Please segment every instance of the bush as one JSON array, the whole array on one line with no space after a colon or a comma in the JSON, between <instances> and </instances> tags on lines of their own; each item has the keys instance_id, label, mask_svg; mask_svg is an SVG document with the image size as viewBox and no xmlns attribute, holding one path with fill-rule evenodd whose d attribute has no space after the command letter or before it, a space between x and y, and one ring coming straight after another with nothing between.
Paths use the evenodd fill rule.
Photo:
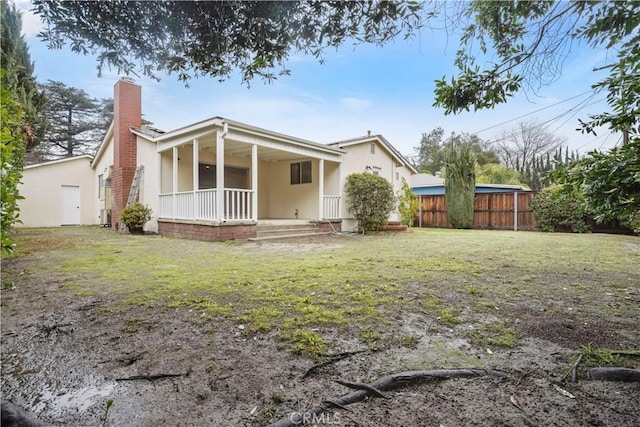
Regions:
<instances>
[{"instance_id":1,"label":"bush","mask_svg":"<svg viewBox=\"0 0 640 427\"><path fill-rule=\"evenodd\" d=\"M402 187L398 194L398 209L401 218L401 222L409 227L412 227L414 223L415 217L419 211L419 206L417 197L409 186L406 180L402 177Z\"/></svg>"},{"instance_id":2,"label":"bush","mask_svg":"<svg viewBox=\"0 0 640 427\"><path fill-rule=\"evenodd\" d=\"M355 173L348 176L345 185L345 193L347 197L348 207L349 211L352 212L365 232L380 230L387 224L389 215L393 209L395 200L392 185L384 178L380 176L368 173Z\"/></svg>"},{"instance_id":3,"label":"bush","mask_svg":"<svg viewBox=\"0 0 640 427\"><path fill-rule=\"evenodd\" d=\"M568 191L561 185L555 184L541 190L531 201L531 207L535 219L539 226L545 231L549 232L570 229L575 232L588 232L589 228L584 219L585 215L584 201L579 193L575 190Z\"/></svg>"},{"instance_id":4,"label":"bush","mask_svg":"<svg viewBox=\"0 0 640 427\"><path fill-rule=\"evenodd\" d=\"M131 234L143 234L144 230L143 229L144 225L150 220L152 211L148 206L144 205L139 202L136 202L124 208L120 215L120 220L128 229Z\"/></svg>"}]
</instances>

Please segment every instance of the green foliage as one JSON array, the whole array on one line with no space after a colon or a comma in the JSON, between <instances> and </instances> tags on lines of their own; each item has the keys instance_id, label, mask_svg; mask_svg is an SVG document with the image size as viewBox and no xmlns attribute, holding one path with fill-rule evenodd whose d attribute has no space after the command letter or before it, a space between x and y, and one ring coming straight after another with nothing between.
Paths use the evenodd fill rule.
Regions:
<instances>
[{"instance_id":1,"label":"green foliage","mask_svg":"<svg viewBox=\"0 0 640 427\"><path fill-rule=\"evenodd\" d=\"M522 185L520 174L517 170L501 165L494 163L488 163L488 164L476 166L476 183L499 184L503 184Z\"/></svg>"},{"instance_id":2,"label":"green foliage","mask_svg":"<svg viewBox=\"0 0 640 427\"><path fill-rule=\"evenodd\" d=\"M445 182L445 196L449 221L454 228L470 228L473 222L475 191L475 158L468 144L460 144L454 143L448 147L445 158L445 164L447 176Z\"/></svg>"},{"instance_id":3,"label":"green foliage","mask_svg":"<svg viewBox=\"0 0 640 427\"><path fill-rule=\"evenodd\" d=\"M19 212L18 201L24 198L19 193L18 187L22 174L26 141L27 139L22 127L24 114L21 105L15 101L12 93L3 86L1 90L0 101L0 120L1 124L0 135L0 229L1 236L0 252L12 253L14 248L13 241L10 231L13 225L19 221ZM0 69L0 77L4 75L5 71Z\"/></svg>"},{"instance_id":4,"label":"green foliage","mask_svg":"<svg viewBox=\"0 0 640 427\"><path fill-rule=\"evenodd\" d=\"M515 330L507 325L505 322L497 322L487 325L483 325L467 333L468 336L474 344L484 346L491 346L511 348L515 347L518 343L518 336Z\"/></svg>"},{"instance_id":5,"label":"green foliage","mask_svg":"<svg viewBox=\"0 0 640 427\"><path fill-rule=\"evenodd\" d=\"M45 102L45 97L43 93L38 91L34 75L34 66L31 61L28 46L21 33L22 27L22 21L20 13L13 4L5 0L0 0L0 17L1 21L0 28L1 33L0 54L1 67L5 71L0 79L2 86L12 94L12 98L20 105L23 111L22 126L25 136L26 147L29 151L38 144L44 132L47 123L38 116Z\"/></svg>"},{"instance_id":6,"label":"green foliage","mask_svg":"<svg viewBox=\"0 0 640 427\"><path fill-rule=\"evenodd\" d=\"M382 229L387 223L389 214L393 211L394 205L394 197L392 185L384 178L378 175L367 173L355 173L347 176L345 187L345 194L347 198L348 206L349 211L354 214L360 225L366 231L374 231Z\"/></svg>"},{"instance_id":7,"label":"green foliage","mask_svg":"<svg viewBox=\"0 0 640 427\"><path fill-rule=\"evenodd\" d=\"M374 331L373 331L371 327L367 326L361 330L360 334L360 338L362 342L368 345L370 349L374 350L378 350L378 342L380 339L380 335Z\"/></svg>"},{"instance_id":8,"label":"green foliage","mask_svg":"<svg viewBox=\"0 0 640 427\"><path fill-rule=\"evenodd\" d=\"M586 214L581 193L576 190L567 191L566 187L556 184L541 190L531 201L531 207L535 219L539 226L545 231L549 232L570 229L575 232L587 232L589 229L584 219Z\"/></svg>"},{"instance_id":9,"label":"green foliage","mask_svg":"<svg viewBox=\"0 0 640 427\"><path fill-rule=\"evenodd\" d=\"M151 219L152 210L147 206L139 202L136 202L123 209L120 215L120 221L125 225L132 234L143 234L144 225Z\"/></svg>"},{"instance_id":10,"label":"green foliage","mask_svg":"<svg viewBox=\"0 0 640 427\"><path fill-rule=\"evenodd\" d=\"M398 193L398 211L399 211L402 223L407 225L409 227L413 226L415 217L419 210L418 199L404 178L402 178L402 186Z\"/></svg>"},{"instance_id":11,"label":"green foliage","mask_svg":"<svg viewBox=\"0 0 640 427\"><path fill-rule=\"evenodd\" d=\"M445 76L436 82L434 106L444 107L445 114L491 108L505 101L521 90L532 89L553 82L562 72L563 62L571 51L572 43L585 41L595 48L604 48L616 52L616 58L608 65L609 75L593 86L594 93L606 89L608 105L612 111L592 116L588 122L582 122L584 131L593 132L595 127L606 125L615 130L627 130L632 134L637 134L640 114L640 75L638 67L640 63L640 33L637 29L640 24L640 9L636 1L584 2L580 1L516 2L481 0L468 3L465 14L451 14L463 28L459 49L454 62L459 74L449 80Z\"/></svg>"},{"instance_id":12,"label":"green foliage","mask_svg":"<svg viewBox=\"0 0 640 427\"><path fill-rule=\"evenodd\" d=\"M456 309L450 308L444 308L440 310L438 319L444 324L453 325L460 324L462 321L459 316L460 311Z\"/></svg>"},{"instance_id":13,"label":"green foliage","mask_svg":"<svg viewBox=\"0 0 640 427\"><path fill-rule=\"evenodd\" d=\"M326 354L326 343L321 335L313 331L299 329L294 331L291 335L286 337L284 335L282 338L291 342L291 347L294 352L303 356L314 359L318 359Z\"/></svg>"},{"instance_id":14,"label":"green foliage","mask_svg":"<svg viewBox=\"0 0 640 427\"><path fill-rule=\"evenodd\" d=\"M584 361L585 365L590 366L619 366L622 362L620 355L612 354L611 350L604 349L600 349L595 347L590 343L585 346L582 346L581 350L584 357Z\"/></svg>"},{"instance_id":15,"label":"green foliage","mask_svg":"<svg viewBox=\"0 0 640 427\"><path fill-rule=\"evenodd\" d=\"M98 70L111 66L120 74L134 73L138 70L153 78L160 72L175 73L180 80L186 81L193 77L208 76L224 80L238 71L244 83L256 77L269 81L291 73L285 66L291 52L310 55L322 61L323 52L328 48L337 47L345 43L384 44L403 32L408 38L420 24L420 4L414 1L402 2L214 2L167 1L139 2L53 2L46 0L35 0L34 11L45 22L42 37L51 48L61 48L68 43L74 52L85 54L89 52L98 52Z\"/></svg>"},{"instance_id":16,"label":"green foliage","mask_svg":"<svg viewBox=\"0 0 640 427\"><path fill-rule=\"evenodd\" d=\"M442 170L447 147L453 143L463 144L468 144L476 157L476 162L480 165L492 163L499 163L499 158L495 151L484 141L477 136L465 133L459 134L452 133L450 137L444 139L444 128L438 127L427 133L423 133L420 142L419 146L414 148L418 151L418 160L417 168L420 172L434 174L439 171L443 172Z\"/></svg>"},{"instance_id":17,"label":"green foliage","mask_svg":"<svg viewBox=\"0 0 640 427\"><path fill-rule=\"evenodd\" d=\"M559 181L565 183L566 191L579 191L583 194L586 211L599 223L614 220L640 234L640 138L636 138L628 144L613 149L606 153L593 151L570 167L564 169L557 174Z\"/></svg>"}]
</instances>

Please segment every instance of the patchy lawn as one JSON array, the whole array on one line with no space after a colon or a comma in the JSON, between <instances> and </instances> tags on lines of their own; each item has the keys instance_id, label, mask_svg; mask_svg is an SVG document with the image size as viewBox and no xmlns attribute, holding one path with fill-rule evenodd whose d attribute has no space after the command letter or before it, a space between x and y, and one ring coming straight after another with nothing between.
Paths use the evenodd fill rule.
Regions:
<instances>
[{"instance_id":1,"label":"patchy lawn","mask_svg":"<svg viewBox=\"0 0 640 427\"><path fill-rule=\"evenodd\" d=\"M638 388L628 384L581 381L576 384L561 381L579 351L588 354L578 371L583 379L587 367L599 365L638 366L638 356L618 355L615 350L637 350L640 339L640 239L634 237L593 234L584 235L494 231L414 230L410 233L367 236L334 236L263 243L209 243L148 236L129 236L98 228L20 229L16 255L2 262L2 394L36 413L43 420L74 425L263 425L348 391L332 380L363 382L404 370L490 366L510 373L509 379L451 380L407 387L392 394L390 399L352 405L353 413L339 411L332 416L343 425L455 425L628 424L637 420ZM336 353L367 350L319 368L303 379L306 369ZM126 376L188 373L154 381L115 381ZM560 394L552 384L571 391L575 400Z\"/></svg>"}]
</instances>

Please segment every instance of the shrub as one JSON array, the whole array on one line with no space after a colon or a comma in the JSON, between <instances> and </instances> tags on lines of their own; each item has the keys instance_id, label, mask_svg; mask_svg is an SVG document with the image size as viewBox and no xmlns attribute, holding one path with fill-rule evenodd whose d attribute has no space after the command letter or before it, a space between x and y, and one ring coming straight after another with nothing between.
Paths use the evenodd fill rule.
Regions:
<instances>
[{"instance_id":1,"label":"shrub","mask_svg":"<svg viewBox=\"0 0 640 427\"><path fill-rule=\"evenodd\" d=\"M531 201L531 208L536 221L543 230L549 232L570 229L575 232L588 232L589 228L584 219L585 215L584 203L580 194L575 190L568 190L561 185L555 184L541 190Z\"/></svg>"},{"instance_id":2,"label":"shrub","mask_svg":"<svg viewBox=\"0 0 640 427\"><path fill-rule=\"evenodd\" d=\"M364 231L374 231L382 229L387 223L389 214L392 212L394 205L394 198L393 189L390 183L384 178L380 176L368 173L355 173L348 176L345 185L345 193L347 197L348 208L359 222Z\"/></svg>"},{"instance_id":3,"label":"shrub","mask_svg":"<svg viewBox=\"0 0 640 427\"><path fill-rule=\"evenodd\" d=\"M406 180L402 177L402 187L398 194L398 209L401 218L401 222L409 227L412 227L414 223L415 217L419 210L418 201L417 197L409 186Z\"/></svg>"},{"instance_id":4,"label":"shrub","mask_svg":"<svg viewBox=\"0 0 640 427\"><path fill-rule=\"evenodd\" d=\"M124 208L120 215L120 220L128 229L133 234L143 234L143 227L151 218L152 211L148 206L144 205L139 202L136 202Z\"/></svg>"},{"instance_id":5,"label":"shrub","mask_svg":"<svg viewBox=\"0 0 640 427\"><path fill-rule=\"evenodd\" d=\"M24 111L20 104L14 100L14 94L2 86L0 97L0 209L0 253L12 254L14 247L10 231L15 223L20 222L18 201L24 198L19 192L18 187L21 178L24 159L25 145L27 141L26 134L23 128L24 118ZM0 72L0 76L4 76L5 72L3 68Z\"/></svg>"}]
</instances>

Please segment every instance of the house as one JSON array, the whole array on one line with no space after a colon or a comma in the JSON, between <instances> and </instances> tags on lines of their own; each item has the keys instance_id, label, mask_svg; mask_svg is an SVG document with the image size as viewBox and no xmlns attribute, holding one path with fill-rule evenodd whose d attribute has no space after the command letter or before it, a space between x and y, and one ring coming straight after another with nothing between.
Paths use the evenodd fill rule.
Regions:
<instances>
[{"instance_id":1,"label":"house","mask_svg":"<svg viewBox=\"0 0 640 427\"><path fill-rule=\"evenodd\" d=\"M322 230L340 229L349 230L355 227L355 221L345 207L343 191L345 177L354 172L370 172L384 176L399 190L401 178L409 179L416 171L383 136L373 135L326 145L278 133L220 117L214 117L167 132L142 124L141 87L130 78L121 78L114 87L114 119L94 158L84 156L25 167L21 191L26 197L20 204L24 227L102 224L120 228L119 215L128 203L136 199L152 208L153 217L144 229L164 235L213 241L256 237L259 222L291 220L309 223Z\"/></svg>"}]
</instances>

